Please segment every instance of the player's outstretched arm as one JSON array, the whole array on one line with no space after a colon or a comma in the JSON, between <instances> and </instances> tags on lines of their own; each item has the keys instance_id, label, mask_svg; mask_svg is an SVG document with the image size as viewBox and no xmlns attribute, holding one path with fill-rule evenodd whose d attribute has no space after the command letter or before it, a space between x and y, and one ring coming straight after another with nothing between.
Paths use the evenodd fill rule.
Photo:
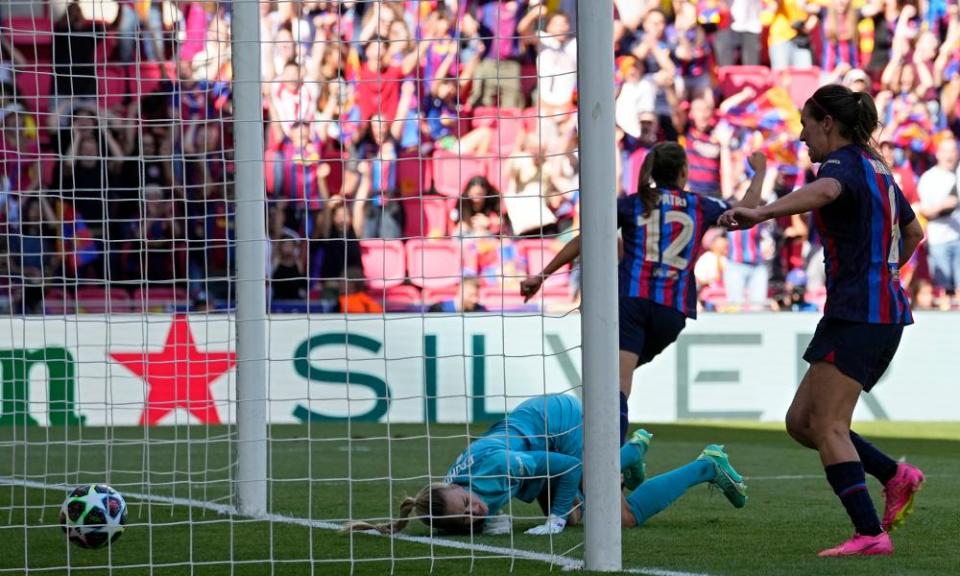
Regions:
<instances>
[{"instance_id":1,"label":"player's outstretched arm","mask_svg":"<svg viewBox=\"0 0 960 576\"><path fill-rule=\"evenodd\" d=\"M760 203L763 184L766 176L767 158L762 152L755 152L749 157L748 161L754 172L750 185L744 195L742 199L734 203L734 207L756 208Z\"/></svg>"},{"instance_id":2,"label":"player's outstretched arm","mask_svg":"<svg viewBox=\"0 0 960 576\"><path fill-rule=\"evenodd\" d=\"M833 202L840 196L842 189L839 181L832 178L821 178L765 206L758 208L752 208L738 207L728 211L720 217L719 224L730 229L747 229L761 222L778 217L804 213L817 209Z\"/></svg>"},{"instance_id":3,"label":"player's outstretched arm","mask_svg":"<svg viewBox=\"0 0 960 576\"><path fill-rule=\"evenodd\" d=\"M534 296L539 290L545 278L549 277L553 273L574 260L579 256L581 247L581 241L579 235L568 242L552 260L547 264L539 275L531 275L521 282L520 290L525 302Z\"/></svg>"},{"instance_id":4,"label":"player's outstretched arm","mask_svg":"<svg viewBox=\"0 0 960 576\"><path fill-rule=\"evenodd\" d=\"M581 459L564 454L544 451L540 452L525 453L524 470L511 470L511 472L519 472L526 477L556 479L556 484L550 506L550 515L545 523L527 531L529 535L546 535L560 533L567 524L567 517L573 509L576 501L582 473Z\"/></svg>"}]
</instances>

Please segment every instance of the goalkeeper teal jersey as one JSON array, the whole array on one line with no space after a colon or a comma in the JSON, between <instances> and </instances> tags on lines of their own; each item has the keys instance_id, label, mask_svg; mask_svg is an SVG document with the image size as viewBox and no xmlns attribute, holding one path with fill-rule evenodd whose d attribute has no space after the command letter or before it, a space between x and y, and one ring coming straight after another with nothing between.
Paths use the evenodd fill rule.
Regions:
<instances>
[{"instance_id":1,"label":"goalkeeper teal jersey","mask_svg":"<svg viewBox=\"0 0 960 576\"><path fill-rule=\"evenodd\" d=\"M470 444L448 471L445 482L460 485L478 495L488 507L490 515L496 514L514 497L526 502L533 502L547 485L547 480L551 481L552 513L564 517L573 507L578 496L582 469L582 411L579 399L566 395L550 395L528 399L503 419L494 424L485 434Z\"/></svg>"}]
</instances>

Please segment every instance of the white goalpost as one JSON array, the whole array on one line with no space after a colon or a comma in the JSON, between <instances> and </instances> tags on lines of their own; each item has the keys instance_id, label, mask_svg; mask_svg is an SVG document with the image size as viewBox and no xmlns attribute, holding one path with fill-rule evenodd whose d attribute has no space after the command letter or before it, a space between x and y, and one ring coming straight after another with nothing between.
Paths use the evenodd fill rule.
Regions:
<instances>
[{"instance_id":1,"label":"white goalpost","mask_svg":"<svg viewBox=\"0 0 960 576\"><path fill-rule=\"evenodd\" d=\"M233 23L232 60L236 63L233 81L234 90L237 181L237 300L236 323L238 361L237 374L237 421L238 433L237 456L237 499L241 513L253 516L267 513L267 402L267 340L266 279L264 265L267 253L264 164L262 102L261 94L260 3L250 0L233 2Z\"/></svg>"},{"instance_id":2,"label":"white goalpost","mask_svg":"<svg viewBox=\"0 0 960 576\"><path fill-rule=\"evenodd\" d=\"M618 349L617 272L614 102L613 61L613 1L578 0L578 62L590 64L579 66L579 124L582 168L581 179L588 191L584 196L582 216L582 266L583 274L582 327L584 390L584 487L586 500L584 557L586 570L617 571L621 568L620 488L619 483L620 457L618 446Z\"/></svg>"},{"instance_id":3,"label":"white goalpost","mask_svg":"<svg viewBox=\"0 0 960 576\"><path fill-rule=\"evenodd\" d=\"M350 574L358 571L460 573L469 570L621 570L616 251L613 0L373 0L341 1L9 0L0 4L0 539L0 574ZM493 479L517 497L496 502L510 529L499 532L434 530L429 523L436 501L411 511L406 500L432 484L450 484L457 459L496 422L506 418L510 452L527 440L511 437L510 413L526 400L562 393L582 401L583 421L566 432L582 435L583 523L543 537L525 533L544 523L562 472L550 469L519 489L522 464L489 476L465 456L467 489ZM539 274L565 243L583 232L582 259L552 275L529 302L520 295L520 281ZM79 508L65 499L79 487L85 503L108 491L110 485L125 501L122 536L93 550L77 544L123 515L108 499ZM395 533L342 530L355 522L405 525ZM545 428L530 443L555 440Z\"/></svg>"}]
</instances>

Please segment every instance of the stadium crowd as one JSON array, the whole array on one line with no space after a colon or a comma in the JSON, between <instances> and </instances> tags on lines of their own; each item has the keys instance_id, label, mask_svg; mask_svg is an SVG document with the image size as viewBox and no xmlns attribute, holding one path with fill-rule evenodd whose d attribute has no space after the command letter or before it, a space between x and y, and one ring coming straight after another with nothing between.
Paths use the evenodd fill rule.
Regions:
<instances>
[{"instance_id":1,"label":"stadium crowd","mask_svg":"<svg viewBox=\"0 0 960 576\"><path fill-rule=\"evenodd\" d=\"M575 0L383 0L379 2L261 1L262 93L264 108L269 292L274 310L367 311L418 309L464 311L523 307L517 285L528 272L536 272L579 226ZM41 17L2 13L0 36L0 307L24 314L68 310L221 309L234 305L234 187L230 3L147 0L89 2L46 3ZM749 181L748 154L761 149L770 158L765 198L786 195L816 174L799 144L799 105L822 83L838 82L874 94L884 127L876 137L881 152L926 226L927 242L902 275L917 308L952 308L960 278L960 211L957 188L960 126L960 14L953 0L672 0L617 0L615 25L618 194L633 194L644 153L659 140L679 140L690 158L690 190L727 199L742 194ZM696 269L704 309L812 310L824 300L822 251L810 218L794 217L745 232L711 231ZM548 283L544 305L569 308L578 299L575 270Z\"/></svg>"}]
</instances>

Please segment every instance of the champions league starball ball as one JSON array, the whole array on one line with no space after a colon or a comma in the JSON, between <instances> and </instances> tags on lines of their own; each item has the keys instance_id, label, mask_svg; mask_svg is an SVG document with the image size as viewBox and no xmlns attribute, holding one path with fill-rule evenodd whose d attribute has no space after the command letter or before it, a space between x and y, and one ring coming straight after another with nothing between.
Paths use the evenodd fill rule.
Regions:
<instances>
[{"instance_id":1,"label":"champions league starball ball","mask_svg":"<svg viewBox=\"0 0 960 576\"><path fill-rule=\"evenodd\" d=\"M93 549L100 548L117 540L125 530L127 507L121 494L109 486L102 484L90 484L77 487L69 494L61 506L60 515L60 523L70 542L84 548Z\"/></svg>"}]
</instances>

